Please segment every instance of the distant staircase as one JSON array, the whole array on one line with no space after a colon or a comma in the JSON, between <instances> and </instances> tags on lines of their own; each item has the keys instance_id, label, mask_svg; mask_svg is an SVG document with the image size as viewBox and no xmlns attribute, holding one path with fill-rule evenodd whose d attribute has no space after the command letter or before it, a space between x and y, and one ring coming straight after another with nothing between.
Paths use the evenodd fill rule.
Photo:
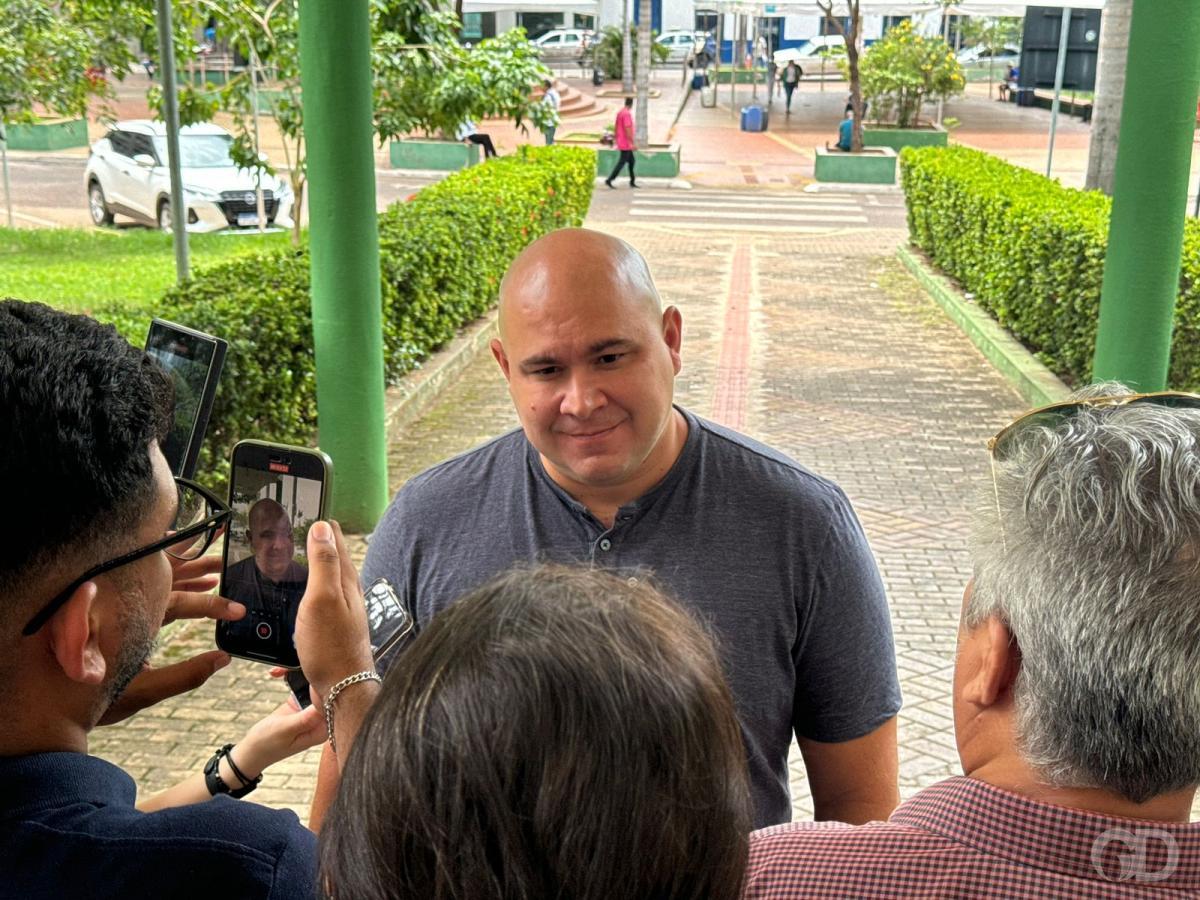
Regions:
<instances>
[{"instance_id":1,"label":"distant staircase","mask_svg":"<svg viewBox=\"0 0 1200 900\"><path fill-rule=\"evenodd\" d=\"M581 92L570 87L561 80L555 79L555 85L560 95L559 115L562 120L594 116L604 111L604 106L596 102L594 96Z\"/></svg>"}]
</instances>

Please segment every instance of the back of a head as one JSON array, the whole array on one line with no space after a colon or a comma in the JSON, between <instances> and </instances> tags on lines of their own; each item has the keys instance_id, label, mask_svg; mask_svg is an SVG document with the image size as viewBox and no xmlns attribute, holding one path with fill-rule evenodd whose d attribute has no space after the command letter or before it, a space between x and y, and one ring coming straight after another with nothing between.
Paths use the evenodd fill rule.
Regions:
<instances>
[{"instance_id":1,"label":"back of a head","mask_svg":"<svg viewBox=\"0 0 1200 900\"><path fill-rule=\"evenodd\" d=\"M964 623L972 628L994 614L1006 622L1019 646L1022 660L1014 695L1017 736L1022 754L1048 784L1065 788L1100 788L1137 802L1200 784L1200 483L1200 410L1169 408L1145 402L1121 406L1085 407L1056 423L1024 426L1010 441L1011 449L994 465L996 481L980 505L974 534L975 582ZM1084 389L1075 399L1129 394L1123 386L1111 383Z\"/></svg>"},{"instance_id":2,"label":"back of a head","mask_svg":"<svg viewBox=\"0 0 1200 900\"><path fill-rule=\"evenodd\" d=\"M744 751L730 698L712 644L689 616L643 581L635 582L593 570L548 566L501 575L441 612L395 665L348 759L336 802L322 831L322 871L337 898L504 899L555 897L564 900L737 898L746 857L750 810Z\"/></svg>"},{"instance_id":3,"label":"back of a head","mask_svg":"<svg viewBox=\"0 0 1200 900\"><path fill-rule=\"evenodd\" d=\"M155 489L148 447L165 435L172 414L173 392L169 378L143 351L135 349L114 330L87 317L60 312L40 304L0 300L0 469L6 474L5 499L11 512L0 538L0 599L29 591L29 581L46 574L63 554L102 555L98 547L134 533L127 521L136 520ZM0 611L0 630L7 636L20 612L7 604Z\"/></svg>"}]
</instances>

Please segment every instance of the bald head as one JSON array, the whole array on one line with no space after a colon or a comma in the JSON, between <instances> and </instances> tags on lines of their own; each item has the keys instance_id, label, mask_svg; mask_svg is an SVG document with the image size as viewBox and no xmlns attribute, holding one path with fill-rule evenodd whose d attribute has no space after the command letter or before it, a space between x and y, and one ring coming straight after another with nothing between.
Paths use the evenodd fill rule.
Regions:
<instances>
[{"instance_id":1,"label":"bald head","mask_svg":"<svg viewBox=\"0 0 1200 900\"><path fill-rule=\"evenodd\" d=\"M506 332L506 324L515 316L543 311L548 303L570 301L587 297L589 303L604 302L631 304L657 319L662 315L661 301L644 257L628 243L613 236L582 228L569 228L551 232L526 247L510 266L500 286L499 324L502 340Z\"/></svg>"},{"instance_id":2,"label":"bald head","mask_svg":"<svg viewBox=\"0 0 1200 900\"><path fill-rule=\"evenodd\" d=\"M253 534L276 523L280 518L288 519L286 511L277 501L270 499L260 499L251 506L248 517L248 523L249 531Z\"/></svg>"}]
</instances>

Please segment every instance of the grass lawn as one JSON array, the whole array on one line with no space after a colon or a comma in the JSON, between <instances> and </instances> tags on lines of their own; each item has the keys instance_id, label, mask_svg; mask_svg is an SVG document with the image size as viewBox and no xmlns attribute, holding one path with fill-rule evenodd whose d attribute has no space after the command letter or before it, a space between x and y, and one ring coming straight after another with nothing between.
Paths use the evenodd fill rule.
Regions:
<instances>
[{"instance_id":1,"label":"grass lawn","mask_svg":"<svg viewBox=\"0 0 1200 900\"><path fill-rule=\"evenodd\" d=\"M139 228L121 229L0 229L0 296L41 301L58 308L86 311L103 302L118 301L133 307L151 307L175 281L175 260L170 234ZM189 235L190 258L193 273L207 266L260 250L286 247L290 239L289 231L274 233L217 233Z\"/></svg>"}]
</instances>

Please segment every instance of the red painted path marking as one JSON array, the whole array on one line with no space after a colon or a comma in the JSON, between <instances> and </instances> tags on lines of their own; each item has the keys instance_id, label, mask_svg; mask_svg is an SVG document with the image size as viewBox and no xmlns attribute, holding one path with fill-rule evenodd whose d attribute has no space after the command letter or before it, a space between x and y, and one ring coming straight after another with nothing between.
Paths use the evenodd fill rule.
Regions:
<instances>
[{"instance_id":1,"label":"red painted path marking","mask_svg":"<svg viewBox=\"0 0 1200 900\"><path fill-rule=\"evenodd\" d=\"M750 243L743 238L735 242L731 264L729 288L726 304L721 345L718 360L713 415L714 420L733 429L745 429L750 349L749 316L752 256Z\"/></svg>"}]
</instances>

